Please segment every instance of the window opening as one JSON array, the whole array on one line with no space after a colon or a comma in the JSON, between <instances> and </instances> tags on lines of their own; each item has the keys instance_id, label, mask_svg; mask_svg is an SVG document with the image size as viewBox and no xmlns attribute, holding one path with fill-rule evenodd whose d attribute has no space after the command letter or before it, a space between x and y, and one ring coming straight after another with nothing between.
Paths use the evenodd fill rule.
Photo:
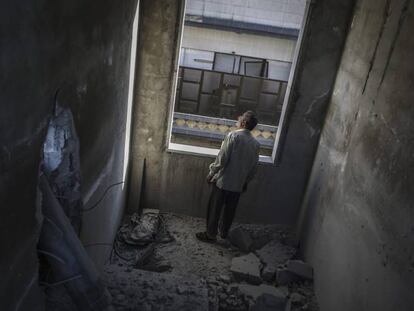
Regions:
<instances>
[{"instance_id":1,"label":"window opening","mask_svg":"<svg viewBox=\"0 0 414 311\"><path fill-rule=\"evenodd\" d=\"M259 119L259 125L251 132L261 145L260 153L262 161L273 162L280 134L283 112L287 104L288 85L293 80L292 73L300 41L299 36L305 15L306 0L287 0L285 5L281 7L263 0L256 1L254 6L237 4L229 6L226 0L217 0L213 6L207 5L200 6L200 2L207 4L207 0L186 0L183 9L183 25L181 31L181 41L171 112L168 150L212 156L217 154L225 135L236 128L237 117L247 110L255 111Z\"/></svg>"}]
</instances>

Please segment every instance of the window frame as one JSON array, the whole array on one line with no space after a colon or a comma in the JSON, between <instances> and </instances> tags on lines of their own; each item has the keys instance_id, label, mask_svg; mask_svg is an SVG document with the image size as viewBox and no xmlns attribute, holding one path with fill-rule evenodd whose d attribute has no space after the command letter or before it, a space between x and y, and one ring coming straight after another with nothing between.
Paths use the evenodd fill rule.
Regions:
<instances>
[{"instance_id":1,"label":"window frame","mask_svg":"<svg viewBox=\"0 0 414 311\"><path fill-rule=\"evenodd\" d=\"M303 39L309 19L310 8L312 0L307 0L305 7L303 19L293 57L288 81L280 118L277 127L276 137L271 156L259 155L259 164L280 165L281 154L285 141L287 116L289 107L292 100L292 90L295 86L298 68L298 63L303 46ZM177 44L173 66L173 78L170 98L168 120L166 147L167 153L174 153L190 155L202 157L214 158L219 154L219 149L208 148L191 145L180 144L171 142L175 103L176 101L180 59L181 55L180 51L181 49L185 23L185 15L187 0L181 0L179 18L180 18ZM216 54L215 52L213 62L215 63Z\"/></svg>"}]
</instances>

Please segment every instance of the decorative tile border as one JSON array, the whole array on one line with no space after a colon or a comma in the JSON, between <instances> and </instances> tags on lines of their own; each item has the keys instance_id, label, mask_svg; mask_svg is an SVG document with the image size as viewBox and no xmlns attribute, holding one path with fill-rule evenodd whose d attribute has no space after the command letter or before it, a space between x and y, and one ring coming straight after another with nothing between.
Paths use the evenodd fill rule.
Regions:
<instances>
[{"instance_id":1,"label":"decorative tile border","mask_svg":"<svg viewBox=\"0 0 414 311\"><path fill-rule=\"evenodd\" d=\"M235 120L224 119L190 114L175 112L174 117L172 132L177 134L181 134L199 137L203 137L219 141L223 140L226 134L237 129ZM268 125L258 124L256 128L252 132L252 134L264 148L270 149L273 147L277 131L277 127Z\"/></svg>"}]
</instances>

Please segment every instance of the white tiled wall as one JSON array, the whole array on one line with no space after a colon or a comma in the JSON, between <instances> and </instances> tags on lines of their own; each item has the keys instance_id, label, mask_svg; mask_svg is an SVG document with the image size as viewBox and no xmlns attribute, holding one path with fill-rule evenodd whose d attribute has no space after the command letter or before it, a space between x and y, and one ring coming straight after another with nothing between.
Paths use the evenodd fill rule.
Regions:
<instances>
[{"instance_id":1,"label":"white tiled wall","mask_svg":"<svg viewBox=\"0 0 414 311\"><path fill-rule=\"evenodd\" d=\"M267 25L282 27L299 29L303 18L306 0L187 0L187 8L186 13L188 14L219 18L253 23Z\"/></svg>"}]
</instances>

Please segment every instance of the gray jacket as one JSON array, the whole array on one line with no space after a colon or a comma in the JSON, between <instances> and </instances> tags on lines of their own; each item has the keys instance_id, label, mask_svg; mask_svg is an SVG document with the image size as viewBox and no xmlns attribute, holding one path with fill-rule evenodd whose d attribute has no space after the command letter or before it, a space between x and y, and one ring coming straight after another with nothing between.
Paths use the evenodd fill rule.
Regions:
<instances>
[{"instance_id":1,"label":"gray jacket","mask_svg":"<svg viewBox=\"0 0 414 311\"><path fill-rule=\"evenodd\" d=\"M212 182L215 182L218 188L229 191L238 192L243 192L243 186L251 180L256 173L259 156L259 151L260 145L256 139L251 134L249 130L245 129L239 129L228 134L222 143L220 151L214 163L210 164L210 170L209 177L212 177Z\"/></svg>"}]
</instances>

